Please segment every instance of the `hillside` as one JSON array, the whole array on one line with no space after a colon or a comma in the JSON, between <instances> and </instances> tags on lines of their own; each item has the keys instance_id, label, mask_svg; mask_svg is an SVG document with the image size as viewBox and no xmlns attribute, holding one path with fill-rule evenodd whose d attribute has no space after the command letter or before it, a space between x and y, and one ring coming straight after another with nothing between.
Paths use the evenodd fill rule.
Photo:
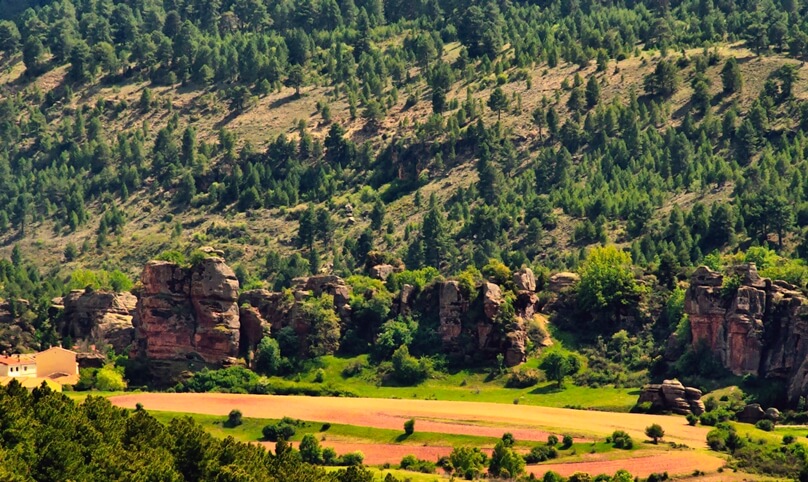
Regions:
<instances>
[{"instance_id":1,"label":"hillside","mask_svg":"<svg viewBox=\"0 0 808 482\"><path fill-rule=\"evenodd\" d=\"M806 90L799 51L772 45L749 50L743 26L712 37L645 31L654 15L643 7L571 7L582 22L605 22L601 39L566 20L550 35L546 29L558 12L520 3L501 9L491 3L467 10L438 2L402 13L389 4L384 19L377 6L359 5L351 24L348 3L336 11L310 2L311 11L281 3L267 6L268 31L242 21L243 32L226 31L241 4L219 6L213 27L199 11L184 15L146 4L140 12L120 5L110 22L85 9L61 10L56 3L25 14L6 27L2 82L5 123L4 253L18 244L26 258L64 275L79 267L121 269L134 278L145 261L164 251L214 244L241 266L242 282L260 283L275 277L265 262L268 252L316 258L321 269L346 273L362 265L368 248L395 254L413 268L433 264L447 274L494 257L513 267L536 262L552 269L575 268L581 247L608 241L630 247L636 263L643 266L669 251L681 265L694 264L712 249L731 249L738 242L774 239L775 229L754 224L743 199L769 193L789 206L786 246L801 244L803 194L793 186L801 160L778 160L798 142L787 135L800 125L800 106ZM443 246L423 246L434 254L418 255L425 230L420 227L433 193L441 207ZM306 240L298 225L309 203L331 215L329 234ZM494 37L487 53L460 20L488 11L492 25L474 16ZM646 90L646 78L662 65L675 66L672 92ZM728 58L736 58L743 87L726 93L720 75ZM735 129L746 119L754 120L753 140L726 131L725 113L736 112ZM635 145L622 145L631 115L643 138ZM498 88L510 102L500 115L486 105ZM694 13L683 3L666 14L671 25ZM722 216L732 232L708 233L710 216ZM64 27L62 40L38 36L44 24ZM441 12L429 29L413 21L431 9ZM706 91L707 111L695 104L693 87ZM337 13L340 25L330 39L322 34ZM598 86L597 99L583 99L591 78ZM288 80L291 69L301 74L300 95ZM491 154L489 167L480 167L481 142ZM783 93L782 67L791 65L788 93ZM433 115L435 92L444 95L439 115ZM666 235L686 226L687 241ZM729 213L710 209L717 202L732 208ZM239 58L237 66L223 61L225 54ZM480 142L478 127L485 125L488 138ZM760 171L764 182L744 183ZM732 15L713 6L712 17ZM255 69L239 59L254 55ZM780 172L776 179L764 174L772 167ZM101 35L88 27L99 20ZM632 31L632 18L643 27Z\"/></svg>"}]
</instances>

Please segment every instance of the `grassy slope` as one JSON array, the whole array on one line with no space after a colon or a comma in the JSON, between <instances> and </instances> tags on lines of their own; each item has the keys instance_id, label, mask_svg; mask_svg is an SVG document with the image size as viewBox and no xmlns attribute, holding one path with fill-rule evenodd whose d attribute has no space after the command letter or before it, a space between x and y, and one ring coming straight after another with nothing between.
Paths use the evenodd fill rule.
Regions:
<instances>
[{"instance_id":1,"label":"grassy slope","mask_svg":"<svg viewBox=\"0 0 808 482\"><path fill-rule=\"evenodd\" d=\"M554 407L578 407L611 411L628 411L636 402L639 393L639 389L606 387L595 388L575 386L569 380L562 389L558 389L553 382L542 382L536 386L522 389L505 388L506 375L488 381L489 373L467 369L435 378L414 387L401 387L377 386L372 368L365 368L362 373L354 377L347 378L342 375L343 369L352 363L359 361L367 363L367 355L354 358L326 357L322 359L322 368L325 372L324 383L335 388L353 393L358 396L375 398L428 399L455 401L469 401L503 403L514 403ZM311 370L298 378L302 382L313 382L315 370ZM532 358L524 365L528 368L535 367L538 361ZM288 383L288 380L275 377L275 381Z\"/></svg>"},{"instance_id":2,"label":"grassy slope","mask_svg":"<svg viewBox=\"0 0 808 482\"><path fill-rule=\"evenodd\" d=\"M27 230L27 242L19 243L26 255L45 265L69 270L79 267L100 267L106 262L120 267L137 277L144 261L161 251L182 243L204 244L211 242L229 251L231 260L252 264L262 257L268 246L289 252L297 225L281 210L260 210L251 218L242 213L214 213L208 208L175 213L168 193L149 190L154 181L147 179L143 190L132 194L122 206L129 215L123 234L101 253L91 250L74 262L62 264L62 252L69 241L79 245L86 239L94 241L97 222L92 221L74 233L54 235L51 222L33 223ZM289 101L292 89L285 89L260 99L256 106L239 115L230 116L220 103L210 101L210 91L163 87L154 88L155 98L162 107L145 114L136 107L145 83L131 83L120 85L95 85L76 92L71 108L94 104L99 99L129 102L131 107L106 126L111 133L147 122L155 134L170 118L166 105L181 114L180 126L191 123L198 129L200 141L215 142L215 130L223 125L237 134L241 142L248 140L258 149L264 148L268 140L282 133L295 137L294 130L298 120L306 120L314 137L323 138L329 129L316 114L314 104L328 95L328 88L316 85L306 86L302 99ZM553 70L539 64L530 72L533 88L527 91L525 82L508 83L503 88L507 94L518 93L522 96L522 111L503 115L503 124L513 130L513 137L520 150L530 155L537 133L530 120L530 112L546 97L552 99L564 79L571 79L577 71L584 77L594 73L594 65L578 71L576 66L563 63ZM598 74L603 83L602 103L614 98L625 99L631 89L641 93L643 76L654 69L659 54L644 52L641 56L610 63L606 72ZM755 98L767 74L787 61L778 55L757 59L748 50L735 46L721 48L723 55L734 55L740 59L746 86L738 100L744 108ZM372 141L406 134L412 127L400 127L400 121L423 121L430 113L428 89L422 84L418 88L422 100L413 107L404 111L405 96L392 108L379 133ZM476 174L470 163L462 163L447 172L433 177L421 191L425 198L434 191L442 200L459 188L475 182ZM62 82L66 68L57 68L32 81L21 79L23 68L18 57L8 62L0 76L0 83L20 91L35 83L43 92ZM414 204L411 193L393 202L386 211L396 227L394 247L401 247L405 225L421 220L422 213ZM342 99L330 104L334 120L344 125L355 141L361 142L369 137L362 130L362 120L350 121L347 103ZM728 198L732 186L728 186L721 192L687 193L672 197L658 215L663 216L670 204L686 206L700 199L710 202ZM692 93L688 80L692 69L687 68L681 90L673 98L671 108L674 123L679 123ZM204 232L213 222L220 226L241 226L247 234L236 239L205 239ZM464 100L468 86L476 99L487 100L491 88L458 82L448 97ZM570 219L563 215L559 227L548 237L554 237L560 250L569 249ZM350 202L361 212L367 209L357 192L342 192L334 200L337 206ZM360 218L356 226L339 223L337 237L358 235L367 221ZM720 91L719 65L708 69L714 93ZM9 255L14 236L11 232L0 241L0 255ZM178 238L171 235L174 222L181 222L186 227ZM798 82L795 87L797 97L806 97L806 82ZM446 49L447 59L455 54L457 45L449 44ZM486 122L494 122L495 115L485 108ZM616 237L624 229L618 223L611 234ZM808 69L800 68L800 79L808 78ZM568 93L561 91L560 105L564 105ZM727 101L715 107L720 114L726 107ZM54 127L62 121L58 115L51 120ZM562 106L562 120L567 114Z\"/></svg>"}]
</instances>

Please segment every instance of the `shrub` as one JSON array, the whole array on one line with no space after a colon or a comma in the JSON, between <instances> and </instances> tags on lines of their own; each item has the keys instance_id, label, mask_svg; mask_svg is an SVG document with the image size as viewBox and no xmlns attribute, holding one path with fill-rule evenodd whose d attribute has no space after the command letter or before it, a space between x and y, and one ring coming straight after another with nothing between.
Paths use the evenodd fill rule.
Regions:
<instances>
[{"instance_id":1,"label":"shrub","mask_svg":"<svg viewBox=\"0 0 808 482\"><path fill-rule=\"evenodd\" d=\"M103 391L120 391L125 390L127 385L123 375L123 367L116 367L111 364L107 364L95 373L95 389Z\"/></svg>"},{"instance_id":2,"label":"shrub","mask_svg":"<svg viewBox=\"0 0 808 482\"><path fill-rule=\"evenodd\" d=\"M557 450L551 446L534 446L531 450L525 457L526 463L530 464L534 464L546 461L552 459L556 458L558 454Z\"/></svg>"},{"instance_id":3,"label":"shrub","mask_svg":"<svg viewBox=\"0 0 808 482\"><path fill-rule=\"evenodd\" d=\"M242 425L243 421L242 420L242 415L241 411L237 409L234 409L229 412L228 418L225 422L225 427L232 428Z\"/></svg>"},{"instance_id":4,"label":"shrub","mask_svg":"<svg viewBox=\"0 0 808 482\"><path fill-rule=\"evenodd\" d=\"M299 445L299 450L302 460L305 462L313 464L323 464L322 450L318 441L312 434L305 434Z\"/></svg>"},{"instance_id":5,"label":"shrub","mask_svg":"<svg viewBox=\"0 0 808 482\"><path fill-rule=\"evenodd\" d=\"M625 431L617 430L619 431L614 431L611 437L611 442L613 447L621 449L629 450L633 448L633 441L629 435Z\"/></svg>"},{"instance_id":6,"label":"shrub","mask_svg":"<svg viewBox=\"0 0 808 482\"><path fill-rule=\"evenodd\" d=\"M343 369L341 373L344 378L350 378L360 374L365 367L365 364L361 361L355 361L350 363Z\"/></svg>"},{"instance_id":7,"label":"shrub","mask_svg":"<svg viewBox=\"0 0 808 482\"><path fill-rule=\"evenodd\" d=\"M645 428L645 435L651 438L654 444L657 444L659 439L664 437L664 429L658 424L653 424Z\"/></svg>"},{"instance_id":8,"label":"shrub","mask_svg":"<svg viewBox=\"0 0 808 482\"><path fill-rule=\"evenodd\" d=\"M553 434L552 434L548 436L547 445L552 447L558 444L559 440L557 436Z\"/></svg>"},{"instance_id":9,"label":"shrub","mask_svg":"<svg viewBox=\"0 0 808 482\"><path fill-rule=\"evenodd\" d=\"M315 370L314 381L316 383L323 383L324 381L325 376L325 372L322 368Z\"/></svg>"},{"instance_id":10,"label":"shrub","mask_svg":"<svg viewBox=\"0 0 808 482\"><path fill-rule=\"evenodd\" d=\"M290 424L282 421L277 423L265 426L262 430L264 440L276 442L280 440L290 440L296 433L295 427Z\"/></svg>"},{"instance_id":11,"label":"shrub","mask_svg":"<svg viewBox=\"0 0 808 482\"><path fill-rule=\"evenodd\" d=\"M536 385L540 380L540 375L538 371L534 369L524 370L520 370L512 370L506 382L506 387L511 388L527 388Z\"/></svg>"},{"instance_id":12,"label":"shrub","mask_svg":"<svg viewBox=\"0 0 808 482\"><path fill-rule=\"evenodd\" d=\"M560 448L563 450L568 449L572 446L574 441L573 440L572 436L567 434L564 434L562 440L562 444Z\"/></svg>"},{"instance_id":13,"label":"shrub","mask_svg":"<svg viewBox=\"0 0 808 482\"><path fill-rule=\"evenodd\" d=\"M698 423L699 419L699 417L691 413L687 415L686 419L688 423L690 426L694 426Z\"/></svg>"},{"instance_id":14,"label":"shrub","mask_svg":"<svg viewBox=\"0 0 808 482\"><path fill-rule=\"evenodd\" d=\"M413 455L406 455L402 460L400 464L400 469L424 473L434 473L436 466L434 462L419 459Z\"/></svg>"},{"instance_id":15,"label":"shrub","mask_svg":"<svg viewBox=\"0 0 808 482\"><path fill-rule=\"evenodd\" d=\"M794 436L789 434L790 435L784 435L782 441L783 444L785 445L789 445L795 442L795 438Z\"/></svg>"},{"instance_id":16,"label":"shrub","mask_svg":"<svg viewBox=\"0 0 808 482\"><path fill-rule=\"evenodd\" d=\"M411 435L414 433L415 421L414 419L408 419L404 424L404 431L407 436Z\"/></svg>"},{"instance_id":17,"label":"shrub","mask_svg":"<svg viewBox=\"0 0 808 482\"><path fill-rule=\"evenodd\" d=\"M341 457L342 465L349 466L358 466L363 464L364 458L364 453L357 451L351 453L345 454Z\"/></svg>"},{"instance_id":18,"label":"shrub","mask_svg":"<svg viewBox=\"0 0 808 482\"><path fill-rule=\"evenodd\" d=\"M767 419L764 419L759 421L755 424L756 428L766 431L773 431L774 429L774 424L772 421Z\"/></svg>"}]
</instances>

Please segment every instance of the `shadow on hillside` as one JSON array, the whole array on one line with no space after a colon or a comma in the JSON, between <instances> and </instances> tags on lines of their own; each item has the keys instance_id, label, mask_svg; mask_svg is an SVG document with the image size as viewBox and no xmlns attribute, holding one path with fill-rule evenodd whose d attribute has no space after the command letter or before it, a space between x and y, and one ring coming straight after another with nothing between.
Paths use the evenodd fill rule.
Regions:
<instances>
[{"instance_id":1,"label":"shadow on hillside","mask_svg":"<svg viewBox=\"0 0 808 482\"><path fill-rule=\"evenodd\" d=\"M405 433L401 433L403 434L399 434L395 439L396 444L397 443L401 443L405 441L409 438L410 435Z\"/></svg>"},{"instance_id":2,"label":"shadow on hillside","mask_svg":"<svg viewBox=\"0 0 808 482\"><path fill-rule=\"evenodd\" d=\"M552 385L547 385L542 387L538 387L531 391L530 394L539 395L544 395L558 393L565 391L563 387L559 387L555 384L550 384Z\"/></svg>"}]
</instances>

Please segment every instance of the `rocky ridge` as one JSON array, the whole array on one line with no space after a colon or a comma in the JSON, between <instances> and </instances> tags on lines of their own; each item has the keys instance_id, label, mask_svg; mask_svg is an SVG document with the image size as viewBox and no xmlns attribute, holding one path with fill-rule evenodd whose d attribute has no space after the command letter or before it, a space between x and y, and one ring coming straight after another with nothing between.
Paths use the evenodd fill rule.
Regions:
<instances>
[{"instance_id":1,"label":"rocky ridge","mask_svg":"<svg viewBox=\"0 0 808 482\"><path fill-rule=\"evenodd\" d=\"M701 266L694 272L685 300L685 310L690 320L693 348L706 348L734 375L751 375L786 380L788 400L793 402L808 392L808 298L795 287L782 281L774 281L760 277L754 262L731 269L730 275L734 285L727 286L724 275Z\"/></svg>"}]
</instances>

